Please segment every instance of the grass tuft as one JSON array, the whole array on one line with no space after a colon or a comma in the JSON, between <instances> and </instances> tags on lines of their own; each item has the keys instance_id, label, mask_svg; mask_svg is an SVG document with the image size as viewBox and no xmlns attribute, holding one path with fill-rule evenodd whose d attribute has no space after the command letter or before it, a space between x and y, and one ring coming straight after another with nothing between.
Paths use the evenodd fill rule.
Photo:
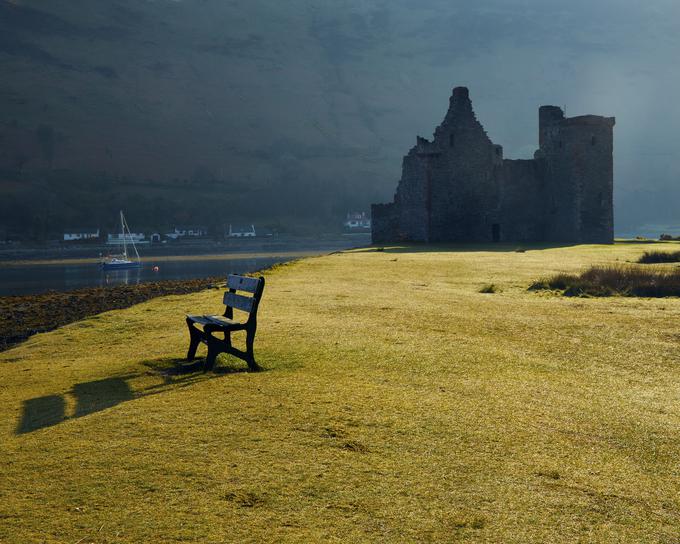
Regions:
<instances>
[{"instance_id":1,"label":"grass tuft","mask_svg":"<svg viewBox=\"0 0 680 544\"><path fill-rule=\"evenodd\" d=\"M343 429L335 427L329 427L324 428L322 435L325 438L343 438L346 436L346 432Z\"/></svg>"},{"instance_id":2,"label":"grass tuft","mask_svg":"<svg viewBox=\"0 0 680 544\"><path fill-rule=\"evenodd\" d=\"M223 499L236 505L245 508L251 508L264 505L267 501L267 497L263 494L258 492L247 490L241 490L237 491L224 492Z\"/></svg>"},{"instance_id":3,"label":"grass tuft","mask_svg":"<svg viewBox=\"0 0 680 544\"><path fill-rule=\"evenodd\" d=\"M354 452L361 453L366 453L369 451L367 446L360 442L356 440L345 440L341 445L342 449Z\"/></svg>"},{"instance_id":4,"label":"grass tuft","mask_svg":"<svg viewBox=\"0 0 680 544\"><path fill-rule=\"evenodd\" d=\"M543 477L554 480L559 480L561 477L560 473L556 470L541 470L537 472L536 473L537 476Z\"/></svg>"},{"instance_id":5,"label":"grass tuft","mask_svg":"<svg viewBox=\"0 0 680 544\"><path fill-rule=\"evenodd\" d=\"M561 290L565 296L617 296L658 297L673 297L680 296L680 269L670 271L660 270L647 270L631 266L609 265L611 266L594 266L580 274L571 274L561 273L549 278L540 280L530 285L529 290Z\"/></svg>"},{"instance_id":6,"label":"grass tuft","mask_svg":"<svg viewBox=\"0 0 680 544\"><path fill-rule=\"evenodd\" d=\"M489 294L498 292L501 290L494 284L490 284L483 286L479 291L479 293Z\"/></svg>"},{"instance_id":7,"label":"grass tuft","mask_svg":"<svg viewBox=\"0 0 680 544\"><path fill-rule=\"evenodd\" d=\"M455 520L452 524L454 528L459 529L469 528L477 530L483 529L487 524L486 518L482 516L475 516L469 519L461 519Z\"/></svg>"},{"instance_id":8,"label":"grass tuft","mask_svg":"<svg viewBox=\"0 0 680 544\"><path fill-rule=\"evenodd\" d=\"M669 263L680 262L680 251L671 252L661 251L646 251L639 259L637 262L643 264Z\"/></svg>"}]
</instances>

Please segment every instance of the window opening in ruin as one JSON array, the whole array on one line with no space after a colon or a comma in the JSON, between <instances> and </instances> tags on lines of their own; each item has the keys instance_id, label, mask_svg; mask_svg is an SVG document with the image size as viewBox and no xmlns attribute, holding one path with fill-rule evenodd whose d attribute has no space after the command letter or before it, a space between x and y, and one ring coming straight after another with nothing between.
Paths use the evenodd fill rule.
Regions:
<instances>
[{"instance_id":1,"label":"window opening in ruin","mask_svg":"<svg viewBox=\"0 0 680 544\"><path fill-rule=\"evenodd\" d=\"M596 145L596 137L593 135L591 138L591 144L592 146Z\"/></svg>"},{"instance_id":2,"label":"window opening in ruin","mask_svg":"<svg viewBox=\"0 0 680 544\"><path fill-rule=\"evenodd\" d=\"M501 150L498 146L496 149L496 155L499 156L501 155Z\"/></svg>"},{"instance_id":3,"label":"window opening in ruin","mask_svg":"<svg viewBox=\"0 0 680 544\"><path fill-rule=\"evenodd\" d=\"M449 141L450 147L454 147L455 139L454 134L450 134L449 139Z\"/></svg>"},{"instance_id":4,"label":"window opening in ruin","mask_svg":"<svg viewBox=\"0 0 680 544\"><path fill-rule=\"evenodd\" d=\"M492 224L492 241L495 242L499 242L500 240L500 224Z\"/></svg>"},{"instance_id":5,"label":"window opening in ruin","mask_svg":"<svg viewBox=\"0 0 680 544\"><path fill-rule=\"evenodd\" d=\"M559 141L558 146L561 150L562 147L562 141Z\"/></svg>"}]
</instances>

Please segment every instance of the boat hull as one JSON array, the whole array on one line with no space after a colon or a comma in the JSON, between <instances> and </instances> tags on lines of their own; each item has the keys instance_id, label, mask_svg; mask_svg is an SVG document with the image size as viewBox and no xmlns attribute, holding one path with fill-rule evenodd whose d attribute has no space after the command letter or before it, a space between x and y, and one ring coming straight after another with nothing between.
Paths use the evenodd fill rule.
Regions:
<instances>
[{"instance_id":1,"label":"boat hull","mask_svg":"<svg viewBox=\"0 0 680 544\"><path fill-rule=\"evenodd\" d=\"M134 269L141 268L141 263L137 262L130 262L128 263L102 263L102 269L107 270L113 270Z\"/></svg>"}]
</instances>

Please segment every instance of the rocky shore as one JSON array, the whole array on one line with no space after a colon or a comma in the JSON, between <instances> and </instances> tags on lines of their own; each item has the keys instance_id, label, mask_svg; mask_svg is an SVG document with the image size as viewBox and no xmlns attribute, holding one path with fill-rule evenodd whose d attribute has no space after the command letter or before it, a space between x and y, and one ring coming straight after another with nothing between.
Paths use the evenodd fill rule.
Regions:
<instances>
[{"instance_id":1,"label":"rocky shore","mask_svg":"<svg viewBox=\"0 0 680 544\"><path fill-rule=\"evenodd\" d=\"M171 280L101 288L88 288L65 292L50 292L36 295L0 297L0 351L5 350L37 333L45 332L105 311L125 308L156 297L174 294L184 294L194 292L224 284L224 279L219 277L187 280Z\"/></svg>"}]
</instances>

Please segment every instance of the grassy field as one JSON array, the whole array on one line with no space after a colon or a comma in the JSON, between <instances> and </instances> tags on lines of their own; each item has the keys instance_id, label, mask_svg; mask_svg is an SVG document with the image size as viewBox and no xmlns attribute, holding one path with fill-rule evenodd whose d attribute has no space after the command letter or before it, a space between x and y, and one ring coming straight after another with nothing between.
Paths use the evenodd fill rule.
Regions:
<instances>
[{"instance_id":1,"label":"grassy field","mask_svg":"<svg viewBox=\"0 0 680 544\"><path fill-rule=\"evenodd\" d=\"M171 372L186 348L185 312L219 312L221 293L217 290L160 298L124 310L112 311L36 337L0 355L0 406L0 542L140 543L195 542L680 542L680 299L572 298L526 290L534 280L560 272L578 272L591 265L633 261L653 245L622 243L611 246L583 246L547 249L413 247L352 251L299 261L268 271L255 353L266 372L246 374L241 363L224 357L216 374ZM495 293L478 292L493 283Z\"/></svg>"}]
</instances>

